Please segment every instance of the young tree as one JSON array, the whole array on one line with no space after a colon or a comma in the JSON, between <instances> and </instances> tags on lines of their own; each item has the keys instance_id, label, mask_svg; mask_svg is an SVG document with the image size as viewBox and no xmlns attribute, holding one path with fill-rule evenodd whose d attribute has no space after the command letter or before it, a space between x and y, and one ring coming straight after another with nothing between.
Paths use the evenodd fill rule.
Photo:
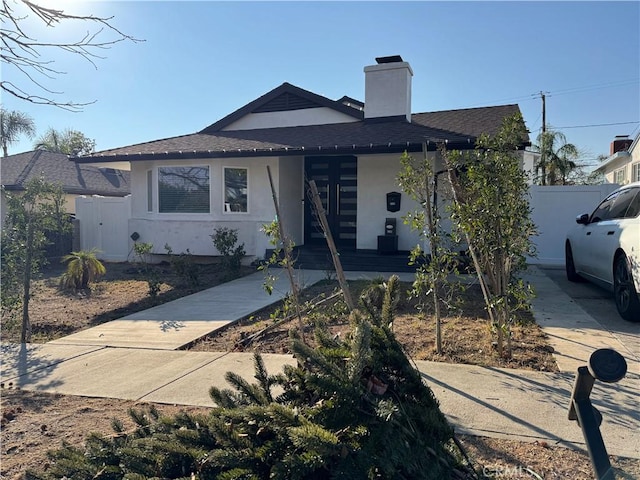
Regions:
<instances>
[{"instance_id":1,"label":"young tree","mask_svg":"<svg viewBox=\"0 0 640 480\"><path fill-rule=\"evenodd\" d=\"M534 147L540 154L540 160L536 168L536 176L540 170L540 181L542 185L566 185L569 174L577 168L576 160L579 156L579 152L576 146L567 142L565 135L560 132L550 130L540 134L537 139L537 143Z\"/></svg>"},{"instance_id":2,"label":"young tree","mask_svg":"<svg viewBox=\"0 0 640 480\"><path fill-rule=\"evenodd\" d=\"M458 151L447 152L446 159L455 198L452 217L459 230L464 232L481 284L491 319L496 330L499 355L511 356L510 329L514 312L527 307L531 292L516 275L526 268L526 255L535 253L530 237L535 234L535 227L531 220L531 210L528 200L527 174L522 170L517 150L523 143L527 133L521 114L505 119L500 131L493 137L483 135L478 139L476 151L463 153Z\"/></svg>"},{"instance_id":3,"label":"young tree","mask_svg":"<svg viewBox=\"0 0 640 480\"><path fill-rule=\"evenodd\" d=\"M8 145L16 143L21 135L27 135L30 139L35 135L35 125L33 119L27 114L17 111L7 111L4 107L0 107L0 141L2 145L4 158L8 156Z\"/></svg>"},{"instance_id":4,"label":"young tree","mask_svg":"<svg viewBox=\"0 0 640 480\"><path fill-rule=\"evenodd\" d=\"M442 351L441 316L440 309L441 303L446 300L445 286L448 274L453 270L453 256L445 238L446 234L441 227L441 219L436 205L437 175L434 166L435 159L428 159L426 152L426 145L423 146L424 156L420 159L416 159L405 152L400 159L401 169L397 176L398 183L404 192L417 202L419 206L417 210L410 212L404 217L404 221L420 233L421 238L427 241L430 251L427 262L422 248L419 244L411 253L411 261L419 265L416 272L416 278L413 285L413 293L418 296L431 294L433 299L435 326L436 352L441 355Z\"/></svg>"},{"instance_id":5,"label":"young tree","mask_svg":"<svg viewBox=\"0 0 640 480\"><path fill-rule=\"evenodd\" d=\"M112 17L102 17L91 15L77 15L66 13L60 9L44 6L30 0L3 0L0 10L0 18L3 25L0 31L0 50L3 67L3 79L0 83L3 92L32 103L55 106L76 112L90 103L78 103L70 101L62 101L58 99L63 92L53 90L45 83L64 72L55 68L55 61L47 55L47 51L58 50L80 56L97 68L95 61L104 58L96 53L124 41L140 41L133 37L125 34L111 24ZM71 28L86 23L94 25L93 31ZM47 28L63 27L50 34L48 29L42 30L35 22L40 22ZM22 81L6 80L14 75L20 77ZM78 31L85 32L76 35Z\"/></svg>"},{"instance_id":6,"label":"young tree","mask_svg":"<svg viewBox=\"0 0 640 480\"><path fill-rule=\"evenodd\" d=\"M41 178L34 178L25 185L25 191L18 194L5 193L7 198L7 214L2 231L2 288L1 295L3 311L8 314L21 310L21 343L29 342L31 337L31 324L29 316L29 302L31 295L31 279L40 272L42 266L46 263L45 250L47 243L46 233L70 228L69 222L63 221L66 215L63 209L63 192L61 187L47 182Z\"/></svg>"},{"instance_id":7,"label":"young tree","mask_svg":"<svg viewBox=\"0 0 640 480\"><path fill-rule=\"evenodd\" d=\"M34 146L35 150L42 150L55 153L60 153L68 155L80 155L93 153L95 146L95 140L90 139L80 132L75 130L69 129L59 132L51 127L44 135L39 138Z\"/></svg>"}]
</instances>

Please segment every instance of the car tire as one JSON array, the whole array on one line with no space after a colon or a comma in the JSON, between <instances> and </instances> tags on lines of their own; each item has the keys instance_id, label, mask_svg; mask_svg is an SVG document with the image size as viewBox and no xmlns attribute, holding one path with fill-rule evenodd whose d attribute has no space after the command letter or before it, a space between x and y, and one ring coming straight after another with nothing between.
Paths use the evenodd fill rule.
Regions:
<instances>
[{"instance_id":1,"label":"car tire","mask_svg":"<svg viewBox=\"0 0 640 480\"><path fill-rule=\"evenodd\" d=\"M636 291L633 279L629 268L629 264L626 255L622 254L617 256L614 262L613 281L614 279L614 296L617 310L622 318L629 321L640 322L640 300Z\"/></svg>"},{"instance_id":2,"label":"car tire","mask_svg":"<svg viewBox=\"0 0 640 480\"><path fill-rule=\"evenodd\" d=\"M578 274L576 273L575 266L573 258L572 251L570 244L567 242L565 246L565 267L567 279L571 282L582 282L583 278Z\"/></svg>"}]
</instances>

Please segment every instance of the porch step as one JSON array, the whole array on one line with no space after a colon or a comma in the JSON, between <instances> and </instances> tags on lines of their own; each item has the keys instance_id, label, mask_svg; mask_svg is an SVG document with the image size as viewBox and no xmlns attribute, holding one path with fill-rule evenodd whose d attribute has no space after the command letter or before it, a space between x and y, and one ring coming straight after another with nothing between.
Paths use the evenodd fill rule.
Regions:
<instances>
[{"instance_id":1,"label":"porch step","mask_svg":"<svg viewBox=\"0 0 640 480\"><path fill-rule=\"evenodd\" d=\"M359 271L400 272L415 272L415 266L408 265L409 259L409 251L398 251L397 253L381 255L375 250L339 250L339 255L342 266L345 271ZM296 268L315 270L324 270L331 271L335 270L329 249L323 248L311 248L302 246L294 248L293 257ZM273 250L267 250L267 259L272 255Z\"/></svg>"}]
</instances>

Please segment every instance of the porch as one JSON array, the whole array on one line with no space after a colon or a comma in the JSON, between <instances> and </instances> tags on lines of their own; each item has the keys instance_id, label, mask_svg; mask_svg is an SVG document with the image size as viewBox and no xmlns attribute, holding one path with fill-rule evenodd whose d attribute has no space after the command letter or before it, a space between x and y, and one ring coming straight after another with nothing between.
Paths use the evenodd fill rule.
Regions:
<instances>
[{"instance_id":1,"label":"porch","mask_svg":"<svg viewBox=\"0 0 640 480\"><path fill-rule=\"evenodd\" d=\"M415 272L416 267L408 265L409 251L396 251L392 253L382 254L375 250L348 248L337 248L344 271L356 271L403 272ZM322 270L331 271L335 270L329 249L325 246L303 246L294 247L293 256L296 269ZM267 259L272 255L273 250L268 250L266 255Z\"/></svg>"}]
</instances>

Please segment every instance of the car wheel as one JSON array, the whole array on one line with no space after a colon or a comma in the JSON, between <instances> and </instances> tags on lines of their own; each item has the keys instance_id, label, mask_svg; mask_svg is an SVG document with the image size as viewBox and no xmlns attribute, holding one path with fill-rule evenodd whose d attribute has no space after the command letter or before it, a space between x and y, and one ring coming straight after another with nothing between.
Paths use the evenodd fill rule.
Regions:
<instances>
[{"instance_id":1,"label":"car wheel","mask_svg":"<svg viewBox=\"0 0 640 480\"><path fill-rule=\"evenodd\" d=\"M571 282L579 282L583 281L582 277L576 273L575 266L573 258L572 251L570 244L567 242L565 246L565 266L567 279Z\"/></svg>"},{"instance_id":2,"label":"car wheel","mask_svg":"<svg viewBox=\"0 0 640 480\"><path fill-rule=\"evenodd\" d=\"M626 255L620 255L615 259L614 266L614 294L616 306L619 313L624 319L631 321L640 321L640 300L638 297L628 264Z\"/></svg>"}]
</instances>

